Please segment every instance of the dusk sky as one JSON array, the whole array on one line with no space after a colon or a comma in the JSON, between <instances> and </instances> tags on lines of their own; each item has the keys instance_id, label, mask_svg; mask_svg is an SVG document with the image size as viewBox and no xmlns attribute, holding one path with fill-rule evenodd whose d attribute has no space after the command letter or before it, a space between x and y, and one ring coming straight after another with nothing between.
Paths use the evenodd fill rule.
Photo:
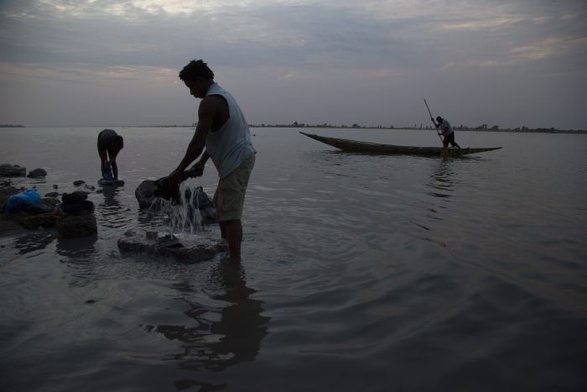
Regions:
<instances>
[{"instance_id":1,"label":"dusk sky","mask_svg":"<svg viewBox=\"0 0 587 392\"><path fill-rule=\"evenodd\" d=\"M21 124L27 126L106 127L195 123L198 102L178 78L178 71L192 59L204 59L215 73L217 82L235 96L250 124L292 123L381 126L431 125L423 99L428 101L434 115L444 115L453 125L548 128L587 129L587 0L415 0L411 1L349 0L0 0L0 124Z\"/></svg>"}]
</instances>

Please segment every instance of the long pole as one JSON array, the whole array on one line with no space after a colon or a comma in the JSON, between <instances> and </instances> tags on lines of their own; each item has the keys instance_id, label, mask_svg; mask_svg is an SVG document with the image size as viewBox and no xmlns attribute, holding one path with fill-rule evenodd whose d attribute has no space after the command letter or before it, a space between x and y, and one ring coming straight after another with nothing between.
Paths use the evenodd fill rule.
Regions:
<instances>
[{"instance_id":1,"label":"long pole","mask_svg":"<svg viewBox=\"0 0 587 392\"><path fill-rule=\"evenodd\" d=\"M437 128L432 115L429 107L427 103L426 99L424 99L425 104L429 113L431 120L436 128ZM442 138L438 132L437 130L437 133L442 143Z\"/></svg>"}]
</instances>

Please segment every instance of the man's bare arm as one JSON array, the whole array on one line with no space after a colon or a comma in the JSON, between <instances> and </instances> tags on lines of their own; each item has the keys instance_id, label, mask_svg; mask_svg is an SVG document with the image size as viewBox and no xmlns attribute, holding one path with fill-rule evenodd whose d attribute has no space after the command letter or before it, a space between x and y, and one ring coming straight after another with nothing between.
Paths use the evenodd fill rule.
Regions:
<instances>
[{"instance_id":1,"label":"man's bare arm","mask_svg":"<svg viewBox=\"0 0 587 392\"><path fill-rule=\"evenodd\" d=\"M218 103L214 97L206 97L201 101L198 111L198 122L195 133L189 144L184 157L178 166L169 176L171 181L180 183L183 173L190 164L201 155L205 145L205 140L212 126Z\"/></svg>"}]
</instances>

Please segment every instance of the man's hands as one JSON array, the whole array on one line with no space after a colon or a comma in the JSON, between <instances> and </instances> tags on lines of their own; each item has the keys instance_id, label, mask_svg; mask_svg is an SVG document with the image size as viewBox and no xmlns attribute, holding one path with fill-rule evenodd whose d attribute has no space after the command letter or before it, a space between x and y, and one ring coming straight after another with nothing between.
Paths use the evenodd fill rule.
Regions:
<instances>
[{"instance_id":1,"label":"man's hands","mask_svg":"<svg viewBox=\"0 0 587 392\"><path fill-rule=\"evenodd\" d=\"M197 161L189 170L183 171L177 169L172 172L168 177L171 184L176 185L180 183L187 178L192 177L198 177L203 175L205 164L204 162Z\"/></svg>"},{"instance_id":2,"label":"man's hands","mask_svg":"<svg viewBox=\"0 0 587 392\"><path fill-rule=\"evenodd\" d=\"M202 176L204 171L205 165L206 164L198 160L191 168L186 171L187 176L190 177L197 177Z\"/></svg>"}]
</instances>

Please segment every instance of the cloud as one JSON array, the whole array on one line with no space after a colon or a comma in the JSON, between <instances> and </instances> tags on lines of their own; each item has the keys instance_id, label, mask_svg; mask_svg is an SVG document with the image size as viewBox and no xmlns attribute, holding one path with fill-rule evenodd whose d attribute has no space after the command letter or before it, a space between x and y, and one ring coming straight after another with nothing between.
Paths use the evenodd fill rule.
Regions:
<instances>
[{"instance_id":1,"label":"cloud","mask_svg":"<svg viewBox=\"0 0 587 392\"><path fill-rule=\"evenodd\" d=\"M538 125L580 127L583 122L578 105L571 102L585 86L587 11L581 0L489 0L484 2L427 0L411 1L291 0L208 1L152 0L59 0L13 1L5 0L0 5L0 102L8 102L15 94L35 102L40 93L49 94L47 86L58 86L64 109L72 106L80 84L92 95L137 90L142 95L122 94L125 98L140 102L153 95L172 97L164 122L176 122L176 107L188 107L183 100L187 98L177 80L177 71L192 58L204 58L212 67L220 80L236 94L253 117L252 122L288 121L294 113L298 122L371 122L412 124L419 113L422 94L446 90L451 97L441 97L449 112L468 111L466 115L479 123L487 122L482 111L469 105L467 97L481 87L495 93L482 97L484 107L495 107L497 113L507 107L504 97L515 96L518 100L531 102L522 92L529 91L544 97L540 107L556 107L555 123ZM0 109L0 122L45 123L47 119L9 104ZM558 74L554 87L558 91L567 90L563 112L548 96L554 85L536 83ZM65 111L63 122L83 124L91 108L80 106L78 118ZM522 91L512 92L493 80L517 80ZM319 97L328 104L315 102L328 110L316 110L308 104L308 97ZM527 119L504 116L504 126L516 126ZM120 122L144 123L133 116L125 120L119 114ZM380 102L393 102L397 112L388 109ZM273 102L283 102L286 107L278 109ZM184 116L191 123L193 110ZM538 114L531 121L541 121Z\"/></svg>"}]
</instances>

